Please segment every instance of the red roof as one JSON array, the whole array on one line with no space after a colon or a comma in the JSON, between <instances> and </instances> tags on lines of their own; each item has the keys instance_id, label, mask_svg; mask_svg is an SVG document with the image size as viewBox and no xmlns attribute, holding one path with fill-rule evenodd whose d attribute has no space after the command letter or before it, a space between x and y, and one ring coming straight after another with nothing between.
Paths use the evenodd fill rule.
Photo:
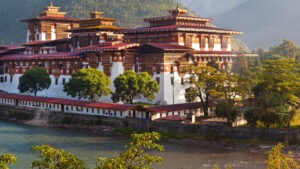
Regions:
<instances>
[{"instance_id":1,"label":"red roof","mask_svg":"<svg viewBox=\"0 0 300 169\"><path fill-rule=\"evenodd\" d=\"M145 108L146 111L154 113L167 112L171 112L181 110L187 110L196 109L200 108L201 104L200 102L195 102L197 103L189 103L179 104L169 105L165 105L149 107Z\"/></svg>"},{"instance_id":2,"label":"red roof","mask_svg":"<svg viewBox=\"0 0 300 169\"><path fill-rule=\"evenodd\" d=\"M0 46L0 54L2 54L7 53L12 51L13 52L15 50L21 50L25 48L24 46L16 45L2 45L4 46Z\"/></svg>"},{"instance_id":3,"label":"red roof","mask_svg":"<svg viewBox=\"0 0 300 169\"><path fill-rule=\"evenodd\" d=\"M70 41L70 39L68 38L65 38L61 39L54 40L40 41L35 41L27 42L22 45L27 46L33 46L40 45L40 46L49 44L54 43L65 43Z\"/></svg>"},{"instance_id":4,"label":"red roof","mask_svg":"<svg viewBox=\"0 0 300 169\"><path fill-rule=\"evenodd\" d=\"M130 105L126 105L110 103L99 102L85 101L76 100L66 99L55 98L39 97L25 95L13 94L0 93L0 97L3 98L12 99L16 99L30 101L42 102L56 104L60 104L85 107L99 108L103 109L120 110L132 110L136 108L136 106Z\"/></svg>"},{"instance_id":5,"label":"red roof","mask_svg":"<svg viewBox=\"0 0 300 169\"><path fill-rule=\"evenodd\" d=\"M0 51L2 49L12 50L17 49L23 49L24 47L20 45L1 45L0 47Z\"/></svg>"},{"instance_id":6,"label":"red roof","mask_svg":"<svg viewBox=\"0 0 300 169\"><path fill-rule=\"evenodd\" d=\"M50 42L50 40L46 41L35 41L27 42L23 44L24 46L37 45L44 45L46 43Z\"/></svg>"},{"instance_id":7,"label":"red roof","mask_svg":"<svg viewBox=\"0 0 300 169\"><path fill-rule=\"evenodd\" d=\"M78 58L80 57L80 53L72 52L57 52L59 53L42 54L13 54L5 55L1 57L0 56L0 60L28 60L45 59L71 59Z\"/></svg>"},{"instance_id":8,"label":"red roof","mask_svg":"<svg viewBox=\"0 0 300 169\"><path fill-rule=\"evenodd\" d=\"M151 27L137 28L120 31L120 33L128 34L132 33L136 33L155 32L172 32L177 31L192 32L196 32L211 33L215 33L234 34L242 34L242 32L231 30L213 27L203 26L192 26L174 25L168 25L170 26L155 27Z\"/></svg>"},{"instance_id":9,"label":"red roof","mask_svg":"<svg viewBox=\"0 0 300 169\"><path fill-rule=\"evenodd\" d=\"M204 18L189 16L176 16L170 15L168 16L164 16L149 18L143 20L146 22L160 21L163 20L175 20L173 19L182 20L197 21L201 21L210 22L213 20L209 18Z\"/></svg>"},{"instance_id":10,"label":"red roof","mask_svg":"<svg viewBox=\"0 0 300 169\"><path fill-rule=\"evenodd\" d=\"M129 48L136 47L140 46L140 44L136 43L119 43L119 44L108 46L104 46L100 44L98 45L89 46L80 48L81 49L77 49L77 51L85 52L90 51L95 51L102 52L109 51L107 52L112 51L117 51L124 50Z\"/></svg>"},{"instance_id":11,"label":"red roof","mask_svg":"<svg viewBox=\"0 0 300 169\"><path fill-rule=\"evenodd\" d=\"M161 49L165 51L168 50L180 50L189 51L194 49L188 47L174 44L160 43L147 43L144 45L152 46L152 47Z\"/></svg>"},{"instance_id":12,"label":"red roof","mask_svg":"<svg viewBox=\"0 0 300 169\"><path fill-rule=\"evenodd\" d=\"M217 56L215 57L222 56L227 56L236 57L237 55L236 53L229 51L194 51L192 52L193 56L201 56L208 57L212 57Z\"/></svg>"}]
</instances>

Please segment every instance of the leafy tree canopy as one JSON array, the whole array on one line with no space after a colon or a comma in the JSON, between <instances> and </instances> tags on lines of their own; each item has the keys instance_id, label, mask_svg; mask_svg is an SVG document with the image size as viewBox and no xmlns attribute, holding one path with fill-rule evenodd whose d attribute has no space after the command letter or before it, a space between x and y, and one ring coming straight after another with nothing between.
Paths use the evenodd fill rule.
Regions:
<instances>
[{"instance_id":1,"label":"leafy tree canopy","mask_svg":"<svg viewBox=\"0 0 300 169\"><path fill-rule=\"evenodd\" d=\"M137 98L144 97L150 101L154 100L156 95L157 94L159 90L159 86L157 82L158 81L152 80L152 78L147 72L137 73L131 70L129 71L125 71L124 74L119 75L114 81L115 91L112 95L112 100L115 102L121 101L132 104L134 99Z\"/></svg>"},{"instance_id":2,"label":"leafy tree canopy","mask_svg":"<svg viewBox=\"0 0 300 169\"><path fill-rule=\"evenodd\" d=\"M282 43L277 46L274 46L269 49L270 54L273 55L279 55L285 57L297 59L300 59L300 48L293 42L285 39Z\"/></svg>"},{"instance_id":3,"label":"leafy tree canopy","mask_svg":"<svg viewBox=\"0 0 300 169\"><path fill-rule=\"evenodd\" d=\"M163 146L160 145L156 143L156 142L160 140L160 134L155 132L151 132L153 133L133 134L131 135L132 141L128 144L128 149L121 153L119 156L107 159L105 158L99 158L99 161L98 166L96 169L128 169L151 169L151 165L152 165L156 163L162 163L163 159L161 157L149 154L147 151L156 151L160 152L163 151Z\"/></svg>"},{"instance_id":4,"label":"leafy tree canopy","mask_svg":"<svg viewBox=\"0 0 300 169\"><path fill-rule=\"evenodd\" d=\"M18 88L21 93L24 93L26 92L33 93L35 97L36 96L38 91L41 91L50 87L51 81L49 75L45 69L41 68L33 68L28 70L20 77L19 81L19 85Z\"/></svg>"},{"instance_id":5,"label":"leafy tree canopy","mask_svg":"<svg viewBox=\"0 0 300 169\"><path fill-rule=\"evenodd\" d=\"M83 162L74 155L63 150L57 149L54 148L48 145L41 145L39 146L33 146L32 149L33 152L40 152L39 156L40 160L36 160L32 162L31 167L32 169L36 168L41 169L85 169L84 164Z\"/></svg>"},{"instance_id":6,"label":"leafy tree canopy","mask_svg":"<svg viewBox=\"0 0 300 169\"><path fill-rule=\"evenodd\" d=\"M295 109L299 108L299 101L300 101L298 89L299 89L300 85L299 63L295 62L295 59L291 58L280 58L276 59L268 60L263 61L257 81L256 85L254 88L254 93L255 97L260 103L259 107L261 112L260 119L264 124L268 127L273 124L284 125L289 127L290 122L295 114Z\"/></svg>"},{"instance_id":7,"label":"leafy tree canopy","mask_svg":"<svg viewBox=\"0 0 300 169\"><path fill-rule=\"evenodd\" d=\"M293 157L293 156L292 152L288 152L288 154L286 154L282 153L282 149L285 147L281 144L278 144L278 145L272 148L270 152L269 150L267 161L266 159L266 169L300 169L300 165L297 162Z\"/></svg>"},{"instance_id":8,"label":"leafy tree canopy","mask_svg":"<svg viewBox=\"0 0 300 169\"><path fill-rule=\"evenodd\" d=\"M84 99L88 98L88 100L92 100L94 101L97 97L101 97L102 95L106 96L110 94L111 92L111 88L110 90L109 86L111 83L110 79L103 72L96 69L90 68L86 68L88 69L82 69L77 72L78 73L73 73L71 78L69 82L64 85L64 92L73 97L78 97L79 99L84 98Z\"/></svg>"},{"instance_id":9,"label":"leafy tree canopy","mask_svg":"<svg viewBox=\"0 0 300 169\"><path fill-rule=\"evenodd\" d=\"M208 112L209 104L213 102L220 94L217 90L217 86L223 85L223 79L224 74L219 72L218 70L212 67L208 66L191 66L185 71L190 72L190 77L187 79L187 83L191 85L192 86L188 88L187 87L185 96L187 100L188 101L192 101L198 99L194 97L199 97L201 102L201 106L205 116L208 116ZM197 93L195 94L192 93Z\"/></svg>"},{"instance_id":10,"label":"leafy tree canopy","mask_svg":"<svg viewBox=\"0 0 300 169\"><path fill-rule=\"evenodd\" d=\"M198 97L201 102L201 107L205 115L208 116L208 109L210 104L214 102L215 99L219 98L227 100L235 100L236 96L243 94L245 90L242 85L238 85L243 82L237 74L218 71L216 68L209 66L193 66L188 68L185 72L190 72L190 76L187 81L191 86L188 88L186 90L185 96L187 101L190 102L196 101Z\"/></svg>"},{"instance_id":11,"label":"leafy tree canopy","mask_svg":"<svg viewBox=\"0 0 300 169\"><path fill-rule=\"evenodd\" d=\"M11 154L4 154L0 156L0 169L9 169L8 165L11 164L12 164L16 163L17 159L17 157Z\"/></svg>"}]
</instances>

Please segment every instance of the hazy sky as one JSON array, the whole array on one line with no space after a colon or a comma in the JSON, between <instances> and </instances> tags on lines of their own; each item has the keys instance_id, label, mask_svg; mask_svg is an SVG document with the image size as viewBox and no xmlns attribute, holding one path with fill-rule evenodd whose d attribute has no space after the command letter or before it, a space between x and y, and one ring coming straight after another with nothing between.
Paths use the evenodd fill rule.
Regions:
<instances>
[{"instance_id":1,"label":"hazy sky","mask_svg":"<svg viewBox=\"0 0 300 169\"><path fill-rule=\"evenodd\" d=\"M192 10L196 12L198 15L203 16L212 16L228 12L229 11L238 5L248 0L177 0L181 3L187 6Z\"/></svg>"}]
</instances>

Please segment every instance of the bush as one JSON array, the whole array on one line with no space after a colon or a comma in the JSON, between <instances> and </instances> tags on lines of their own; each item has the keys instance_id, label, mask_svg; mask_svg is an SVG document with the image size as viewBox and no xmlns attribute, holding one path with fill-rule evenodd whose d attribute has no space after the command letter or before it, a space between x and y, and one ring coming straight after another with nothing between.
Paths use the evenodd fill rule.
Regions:
<instances>
[{"instance_id":1,"label":"bush","mask_svg":"<svg viewBox=\"0 0 300 169\"><path fill-rule=\"evenodd\" d=\"M244 116L250 126L254 127L256 126L258 121L259 121L260 117L260 113L258 109L249 109L245 111Z\"/></svg>"},{"instance_id":2,"label":"bush","mask_svg":"<svg viewBox=\"0 0 300 169\"><path fill-rule=\"evenodd\" d=\"M266 169L300 169L300 165L293 159L293 155L292 152L290 152L287 154L282 153L282 149L285 147L281 144L276 145L278 146L273 147L271 151L268 154L268 158L266 161Z\"/></svg>"},{"instance_id":3,"label":"bush","mask_svg":"<svg viewBox=\"0 0 300 169\"><path fill-rule=\"evenodd\" d=\"M263 111L261 115L260 120L265 126L266 127L268 128L272 125L274 125L278 124L279 120L279 118L278 114L272 111L264 110L266 111Z\"/></svg>"},{"instance_id":4,"label":"bush","mask_svg":"<svg viewBox=\"0 0 300 169\"><path fill-rule=\"evenodd\" d=\"M227 120L228 125L230 125L231 127L232 124L236 119L238 115L238 110L235 106L233 101L226 101L219 103L216 107L216 108L215 112L217 117L226 118Z\"/></svg>"}]
</instances>

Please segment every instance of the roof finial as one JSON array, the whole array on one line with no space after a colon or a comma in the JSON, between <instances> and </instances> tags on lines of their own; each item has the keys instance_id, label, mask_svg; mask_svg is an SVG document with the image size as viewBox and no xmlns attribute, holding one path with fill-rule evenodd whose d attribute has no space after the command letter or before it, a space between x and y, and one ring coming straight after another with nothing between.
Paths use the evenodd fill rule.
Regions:
<instances>
[{"instance_id":1,"label":"roof finial","mask_svg":"<svg viewBox=\"0 0 300 169\"><path fill-rule=\"evenodd\" d=\"M179 9L179 4L177 2L177 9Z\"/></svg>"},{"instance_id":2,"label":"roof finial","mask_svg":"<svg viewBox=\"0 0 300 169\"><path fill-rule=\"evenodd\" d=\"M50 6L53 7L53 1L50 1Z\"/></svg>"}]
</instances>

